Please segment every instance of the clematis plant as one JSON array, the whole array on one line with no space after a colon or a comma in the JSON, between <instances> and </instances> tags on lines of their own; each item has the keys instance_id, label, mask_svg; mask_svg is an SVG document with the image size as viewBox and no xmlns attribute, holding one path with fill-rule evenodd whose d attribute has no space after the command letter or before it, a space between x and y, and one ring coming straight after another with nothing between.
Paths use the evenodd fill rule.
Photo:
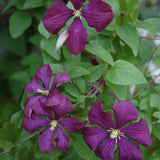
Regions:
<instances>
[{"instance_id":1,"label":"clematis plant","mask_svg":"<svg viewBox=\"0 0 160 160\"><path fill-rule=\"evenodd\" d=\"M85 142L87 143L91 150L93 150L97 156L103 160L113 160L114 158L114 152L115 144L117 143L119 150L119 160L141 160L143 156L141 152L137 147L136 144L129 141L130 138L141 144L145 146L149 146L153 143L152 142L146 120L142 119L138 122L125 126L128 122L134 121L138 119L139 113L135 106L130 102L125 101L121 101L115 104L112 109L117 121L116 121L115 125L112 119L109 111L104 113L101 105L99 101L98 101L93 104L93 105L89 112L89 120L91 124L95 124L100 126L102 128L96 127L86 127L84 130L83 134Z\"/></svg>"},{"instance_id":2,"label":"clematis plant","mask_svg":"<svg viewBox=\"0 0 160 160\"><path fill-rule=\"evenodd\" d=\"M85 44L87 43L88 35L86 29L82 23L81 19L79 18L84 17L90 27L94 27L98 33L99 32L100 32L106 28L107 26L111 21L113 17L113 13L111 9L110 5L109 5L101 0L92 0L86 7L81 10L81 7L85 0L70 0L73 5L75 9L73 10L65 6L61 0L56 0L48 9L45 14L43 18L42 22L47 31L52 34L56 35L69 19L74 16L75 17L72 24L68 28L68 36L66 40L66 45L68 49L72 54L77 55L85 48Z\"/></svg>"},{"instance_id":3,"label":"clematis plant","mask_svg":"<svg viewBox=\"0 0 160 160\"><path fill-rule=\"evenodd\" d=\"M52 71L49 64L48 64L41 66L37 71L35 77L34 75L30 83L28 83L25 87L25 91L29 93L36 93L39 95L33 98L35 99L32 98L32 101L35 101L35 104L38 104L38 99L40 99L43 104L44 102L46 106L52 106L60 104L63 98L62 93L61 95L60 91L55 87L59 84L67 82L70 82L71 80L68 74L64 73L59 73L55 75L54 79L52 84L51 85ZM28 106L28 103L27 104Z\"/></svg>"},{"instance_id":4,"label":"clematis plant","mask_svg":"<svg viewBox=\"0 0 160 160\"><path fill-rule=\"evenodd\" d=\"M61 104L60 104L56 107L47 107L42 103L40 102L38 108L39 106L39 110L43 110L43 114L41 111L41 116L46 117L46 119L41 117L33 112L32 113L31 117L27 117L26 115L23 121L23 126L26 131L31 132L35 130L37 130L43 127L47 127L47 129L40 135L39 140L39 146L42 152L48 153L49 152L52 150L53 150L54 146L53 142L55 142L58 149L64 152L67 152L68 150L69 145L70 141L68 135L64 132L62 131L61 127L71 133L74 133L79 131L86 125L87 121L86 121L82 123L78 122L77 118L73 117L67 118L63 117L65 116L73 111L72 105L70 101L67 97L63 97ZM53 135L55 132L55 137L53 140ZM52 116L52 112L54 112L54 117Z\"/></svg>"}]
</instances>

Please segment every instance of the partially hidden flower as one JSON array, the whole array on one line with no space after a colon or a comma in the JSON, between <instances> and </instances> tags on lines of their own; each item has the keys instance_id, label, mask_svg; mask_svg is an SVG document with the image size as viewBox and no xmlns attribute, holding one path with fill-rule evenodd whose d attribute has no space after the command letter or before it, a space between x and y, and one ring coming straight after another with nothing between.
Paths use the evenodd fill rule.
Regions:
<instances>
[{"instance_id":1,"label":"partially hidden flower","mask_svg":"<svg viewBox=\"0 0 160 160\"><path fill-rule=\"evenodd\" d=\"M73 5L75 9L73 10L65 6L63 2L60 0L56 0L49 8L46 12L42 21L43 24L47 31L52 34L56 35L69 19L74 16L75 17L72 24L68 28L68 34L69 34L66 40L66 45L68 49L72 54L77 55L85 48L85 44L87 43L88 35L84 26L80 18L81 16L84 17L90 27L94 27L98 33L99 32L100 32L106 28L106 27L111 21L113 17L113 13L111 9L110 5L109 5L101 0L93 0L84 8L82 10L80 9L85 0L70 0Z\"/></svg>"},{"instance_id":2,"label":"partially hidden flower","mask_svg":"<svg viewBox=\"0 0 160 160\"><path fill-rule=\"evenodd\" d=\"M30 83L28 83L25 87L25 91L29 93L35 93L39 94L37 96L32 98L33 103L35 100L35 104L38 104L38 99L39 99L47 106L52 106L60 104L63 98L62 93L61 95L60 91L55 87L59 84L67 82L70 82L71 80L68 74L64 73L59 73L55 75L52 85L51 83L52 75L52 71L49 64L48 64L41 66L37 71L35 77L34 75Z\"/></svg>"},{"instance_id":3,"label":"partially hidden flower","mask_svg":"<svg viewBox=\"0 0 160 160\"><path fill-rule=\"evenodd\" d=\"M101 126L101 128L97 127L86 127L84 130L83 134L85 142L87 143L90 148L94 151L97 156L103 160L113 160L114 158L114 152L115 144L117 143L119 150L119 160L141 160L143 156L141 152L137 147L135 143L130 142L128 139L132 139L138 143L143 145L145 146L149 146L153 143L152 142L146 120L142 118L139 122L133 123L127 126L125 126L128 122L137 120L139 113L135 106L130 102L125 101L121 101L115 104L112 109L114 114L116 118L116 123L114 124L109 111L104 113L101 105L99 101L98 101L93 104L93 105L89 112L89 120L91 124L95 124Z\"/></svg>"},{"instance_id":4,"label":"partially hidden flower","mask_svg":"<svg viewBox=\"0 0 160 160\"><path fill-rule=\"evenodd\" d=\"M56 107L46 107L40 100L39 106L38 106L43 113L41 112L42 117L32 112L31 117L25 116L24 120L23 121L23 126L26 131L31 132L35 130L38 130L43 127L46 127L46 130L40 135L39 140L39 146L41 151L47 153L54 149L54 142L56 143L56 147L60 150L67 153L70 141L68 135L60 128L62 128L71 133L74 133L79 131L86 125L87 121L86 121L82 123L78 122L77 118L73 117L68 118L64 118L65 115L73 111L72 105L70 101L67 97L63 97L61 104L60 104ZM54 112L54 116L52 116L52 111Z\"/></svg>"}]
</instances>

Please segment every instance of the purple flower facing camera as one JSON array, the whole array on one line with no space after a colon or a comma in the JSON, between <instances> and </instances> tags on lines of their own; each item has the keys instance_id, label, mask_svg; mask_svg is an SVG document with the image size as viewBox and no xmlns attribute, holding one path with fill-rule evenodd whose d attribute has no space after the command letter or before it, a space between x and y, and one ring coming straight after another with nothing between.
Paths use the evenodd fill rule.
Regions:
<instances>
[{"instance_id":1,"label":"purple flower facing camera","mask_svg":"<svg viewBox=\"0 0 160 160\"><path fill-rule=\"evenodd\" d=\"M121 101L115 104L112 109L114 114L116 118L116 123L114 124L109 111L104 113L101 105L99 101L98 101L93 104L93 105L89 112L89 120L91 124L95 124L101 127L102 128L96 127L86 127L84 130L83 134L85 142L87 143L91 150L93 150L97 156L103 160L113 160L114 158L114 152L115 144L117 143L119 150L119 160L141 160L143 156L141 152L137 147L135 143L130 142L128 139L132 139L138 143L143 145L145 146L149 146L153 143L152 142L146 120L142 118L139 122L133 123L127 126L124 126L129 122L137 120L139 113L135 106L130 102L125 101Z\"/></svg>"},{"instance_id":2,"label":"purple flower facing camera","mask_svg":"<svg viewBox=\"0 0 160 160\"><path fill-rule=\"evenodd\" d=\"M84 0L70 0L74 7L74 10L71 9L65 6L63 2L60 0L56 0L49 8L46 12L42 21L43 24L47 31L52 34L56 35L71 17L74 17L73 23L68 27L68 36L66 40L66 45L68 49L72 54L77 55L85 48L85 44L87 43L88 35L86 29L83 24L81 20L81 17L85 18L89 26L95 28L97 32L100 32L106 28L107 26L111 21L113 17L113 13L111 9L110 5L109 5L101 0L92 0L87 6L82 9L81 8L82 4L86 1Z\"/></svg>"}]
</instances>

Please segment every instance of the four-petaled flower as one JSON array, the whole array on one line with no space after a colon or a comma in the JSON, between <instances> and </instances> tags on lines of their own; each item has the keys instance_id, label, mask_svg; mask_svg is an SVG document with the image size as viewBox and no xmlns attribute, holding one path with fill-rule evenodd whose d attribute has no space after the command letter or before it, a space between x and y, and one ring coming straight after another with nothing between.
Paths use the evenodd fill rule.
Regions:
<instances>
[{"instance_id":1,"label":"four-petaled flower","mask_svg":"<svg viewBox=\"0 0 160 160\"><path fill-rule=\"evenodd\" d=\"M146 120L142 119L138 122L125 126L128 122L133 121L138 119L139 113L135 106L130 102L125 101L121 101L115 104L112 109L117 121L116 121L115 125L112 119L109 111L104 113L101 105L99 101L98 101L93 104L93 105L89 112L89 120L91 124L95 124L100 126L103 128L95 127L87 127L85 128L83 133L84 139L85 141L88 145L95 153L98 157L104 160L113 160L114 158L114 151L115 143L117 143L119 150L119 160L141 160L143 156L141 152L137 147L136 144L132 143L126 139L130 138L141 144L145 146L149 146L153 143L152 142Z\"/></svg>"},{"instance_id":2,"label":"four-petaled flower","mask_svg":"<svg viewBox=\"0 0 160 160\"><path fill-rule=\"evenodd\" d=\"M94 27L98 33L99 32L100 32L106 28L106 27L111 21L113 17L113 13L111 9L110 5L109 5L101 0L92 0L86 7L81 10L80 9L85 0L71 0L71 2L76 10L73 10L67 7L63 4L61 0L56 0L49 8L46 12L42 21L43 24L47 31L52 34L57 34L60 30L73 15L75 17L72 24L68 28L68 37L66 40L66 45L68 49L72 54L76 55L80 53L85 47L86 42L87 44L88 35L86 31L86 28L84 27L80 18L81 16L84 17L90 27Z\"/></svg>"},{"instance_id":3,"label":"four-petaled flower","mask_svg":"<svg viewBox=\"0 0 160 160\"><path fill-rule=\"evenodd\" d=\"M47 117L46 119L42 118L38 115L33 112L32 111L31 117L25 116L24 120L23 121L23 126L26 131L31 132L42 127L44 127L48 126L48 128L40 135L39 140L39 146L42 152L49 153L54 147L53 141L57 142L56 143L56 147L60 150L67 153L70 141L68 135L62 131L61 127L71 133L74 133L79 131L86 125L87 121L86 121L82 123L78 122L77 118L73 117L69 118L64 118L65 115L73 111L72 105L69 99L65 97L63 97L62 103L55 107L47 107L42 103L40 102L38 107L42 109L39 109L45 111L41 114L44 118L45 116ZM53 135L55 131L55 137L53 140ZM52 110L54 113L54 118L52 115ZM35 105L32 103L31 101L32 105Z\"/></svg>"},{"instance_id":4,"label":"four-petaled flower","mask_svg":"<svg viewBox=\"0 0 160 160\"><path fill-rule=\"evenodd\" d=\"M55 75L52 85L50 87L52 75L52 71L49 64L48 64L41 66L37 71L35 77L34 75L30 83L28 83L25 87L26 92L31 93L36 93L40 95L30 98L30 99L26 104L26 115L31 116L31 111L40 107L33 107L32 103L36 104L33 106L39 105L38 99L40 99L43 104L44 102L46 106L52 106L59 105L61 102L63 98L62 94L60 93L56 87L59 84L67 82L70 82L71 80L68 74L64 73L59 73Z\"/></svg>"}]
</instances>

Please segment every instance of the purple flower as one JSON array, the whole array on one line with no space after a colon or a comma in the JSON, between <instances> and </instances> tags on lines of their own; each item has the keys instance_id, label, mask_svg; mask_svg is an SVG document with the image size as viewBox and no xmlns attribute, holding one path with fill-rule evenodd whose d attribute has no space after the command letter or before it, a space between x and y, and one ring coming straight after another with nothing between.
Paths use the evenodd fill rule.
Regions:
<instances>
[{"instance_id":1,"label":"purple flower","mask_svg":"<svg viewBox=\"0 0 160 160\"><path fill-rule=\"evenodd\" d=\"M142 119L138 122L125 126L128 122L133 121L138 119L139 113L135 106L130 102L125 101L121 101L115 104L112 109L117 121L116 121L115 125L112 119L109 111L104 113L101 105L99 101L98 101L93 104L93 105L89 112L89 120L91 124L95 124L101 126L101 128L97 127L86 127L84 130L83 134L85 142L87 143L90 148L94 151L97 156L103 160L113 160L114 158L114 151L115 143L117 143L119 150L119 160L141 160L143 156L141 152L137 147L136 144L132 143L126 139L130 138L141 144L145 146L149 146L153 143L152 142L146 120Z\"/></svg>"},{"instance_id":2,"label":"purple flower","mask_svg":"<svg viewBox=\"0 0 160 160\"><path fill-rule=\"evenodd\" d=\"M68 28L69 35L67 39L66 40L66 45L68 49L72 54L76 55L80 53L85 47L86 42L87 44L88 35L86 31L86 28L84 27L80 18L80 16L84 17L90 27L94 27L97 31L97 32L101 32L111 21L113 17L113 13L110 6L106 3L101 0L92 0L86 7L81 10L80 9L85 0L71 0L71 2L76 10L73 10L65 6L61 0L56 0L49 8L46 12L42 21L47 31L52 34L57 34L60 30L73 15L75 17L72 24Z\"/></svg>"},{"instance_id":3,"label":"purple flower","mask_svg":"<svg viewBox=\"0 0 160 160\"><path fill-rule=\"evenodd\" d=\"M35 97L31 98L32 103L38 104L39 103L38 100L39 99L47 106L52 106L60 104L63 98L62 94L56 88L57 85L63 83L71 81L70 76L65 73L59 73L55 75L53 82L51 86L52 87L50 87L52 75L52 71L49 65L50 64L46 64L46 65L41 66L37 71L35 76L32 78L31 82L26 85L25 88L26 92L31 93L38 93L39 95ZM31 108L29 112L28 110L28 115L32 114L31 113ZM27 101L26 105L31 106Z\"/></svg>"},{"instance_id":4,"label":"purple flower","mask_svg":"<svg viewBox=\"0 0 160 160\"><path fill-rule=\"evenodd\" d=\"M87 121L80 123L78 122L77 118L73 117L69 118L63 118L65 115L73 111L72 105L69 99L65 97L64 97L61 103L56 107L45 107L43 103L40 102L38 107L42 109L39 109L44 112L40 114L47 117L47 119L42 118L38 115L33 112L32 113L31 117L27 117L26 115L23 121L23 126L26 131L31 132L37 129L48 126L47 127L47 129L40 135L39 140L39 146L42 152L49 153L54 147L53 141L55 141L56 145L56 147L60 150L67 153L70 141L68 135L62 131L61 127L71 133L75 133L75 132L79 131L86 125ZM52 115L52 111L54 111L54 118ZM53 139L53 135L55 132L55 136Z\"/></svg>"}]
</instances>

